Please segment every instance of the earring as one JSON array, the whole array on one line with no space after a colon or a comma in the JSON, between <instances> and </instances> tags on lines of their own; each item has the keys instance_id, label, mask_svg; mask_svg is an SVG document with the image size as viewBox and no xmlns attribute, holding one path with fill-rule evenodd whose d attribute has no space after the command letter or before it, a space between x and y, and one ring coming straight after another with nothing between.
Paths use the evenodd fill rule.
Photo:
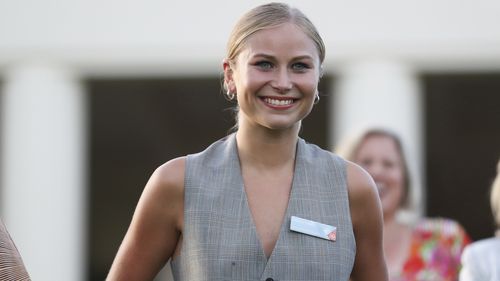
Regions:
<instances>
[{"instance_id":1,"label":"earring","mask_svg":"<svg viewBox=\"0 0 500 281\"><path fill-rule=\"evenodd\" d=\"M315 95L314 102L312 103L317 104L318 104L320 100L319 93Z\"/></svg>"},{"instance_id":2,"label":"earring","mask_svg":"<svg viewBox=\"0 0 500 281\"><path fill-rule=\"evenodd\" d=\"M235 93L231 92L228 88L226 95L225 96L228 101L232 101L235 97Z\"/></svg>"}]
</instances>

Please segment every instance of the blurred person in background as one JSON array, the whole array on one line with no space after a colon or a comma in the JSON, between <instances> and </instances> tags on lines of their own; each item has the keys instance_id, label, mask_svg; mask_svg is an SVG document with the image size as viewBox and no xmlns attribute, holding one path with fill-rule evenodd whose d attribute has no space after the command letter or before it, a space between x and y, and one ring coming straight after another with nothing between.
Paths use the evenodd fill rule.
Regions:
<instances>
[{"instance_id":1,"label":"blurred person in background","mask_svg":"<svg viewBox=\"0 0 500 281\"><path fill-rule=\"evenodd\" d=\"M497 166L497 175L491 187L490 202L496 226L495 236L490 238L485 239L474 242L465 248L462 257L462 269L460 273L460 281L500 281L500 159Z\"/></svg>"},{"instance_id":2,"label":"blurred person in background","mask_svg":"<svg viewBox=\"0 0 500 281\"><path fill-rule=\"evenodd\" d=\"M399 136L390 130L383 128L368 128L354 137L341 142L336 151L338 155L356 163L368 171L375 181L382 204L384 224L384 251L389 273L389 280L394 281L426 280L431 281L457 281L460 268L460 258L463 248L471 241L461 225L454 221L444 218L419 218L413 221L404 221L398 215L400 211L410 207L410 177L403 146Z\"/></svg>"},{"instance_id":3,"label":"blurred person in background","mask_svg":"<svg viewBox=\"0 0 500 281\"><path fill-rule=\"evenodd\" d=\"M291 280L386 281L387 277L382 245L382 212L375 185L370 177L363 169L298 137L302 120L308 115L319 98L318 88L324 57L324 44L315 27L303 13L282 3L270 3L253 8L238 21L229 39L227 58L223 61L224 81L227 99L238 102L237 131L214 143L203 152L171 160L157 169L148 182L139 201L129 229L113 263L107 280L151 280L170 258L174 280Z\"/></svg>"},{"instance_id":4,"label":"blurred person in background","mask_svg":"<svg viewBox=\"0 0 500 281\"><path fill-rule=\"evenodd\" d=\"M13 241L7 229L2 220L0 220L0 280L25 281L30 280L30 279L18 250Z\"/></svg>"}]
</instances>

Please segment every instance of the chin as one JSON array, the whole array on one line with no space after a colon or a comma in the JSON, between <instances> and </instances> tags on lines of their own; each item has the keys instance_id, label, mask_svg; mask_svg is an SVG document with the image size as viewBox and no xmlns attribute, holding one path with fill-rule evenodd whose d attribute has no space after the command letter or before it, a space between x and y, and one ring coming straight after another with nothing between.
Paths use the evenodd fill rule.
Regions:
<instances>
[{"instance_id":1,"label":"chin","mask_svg":"<svg viewBox=\"0 0 500 281\"><path fill-rule=\"evenodd\" d=\"M292 126L264 126L268 129L272 131L276 131L276 132L280 131L284 131L289 130L293 128Z\"/></svg>"},{"instance_id":2,"label":"chin","mask_svg":"<svg viewBox=\"0 0 500 281\"><path fill-rule=\"evenodd\" d=\"M298 127L300 127L301 121L302 119L295 117L297 118L289 118L292 116L288 116L285 118L279 118L280 117L286 117L284 116L278 116L278 118L271 118L270 118L266 120L261 120L263 121L261 124L266 127L270 129L281 130L292 129Z\"/></svg>"},{"instance_id":3,"label":"chin","mask_svg":"<svg viewBox=\"0 0 500 281\"><path fill-rule=\"evenodd\" d=\"M296 123L288 122L269 122L263 126L267 127L268 129L275 130L286 130L295 128L295 127L300 125L300 122L294 122Z\"/></svg>"},{"instance_id":4,"label":"chin","mask_svg":"<svg viewBox=\"0 0 500 281\"><path fill-rule=\"evenodd\" d=\"M382 211L384 216L388 216L393 217L398 213L399 207L389 206L383 206L382 204Z\"/></svg>"}]
</instances>

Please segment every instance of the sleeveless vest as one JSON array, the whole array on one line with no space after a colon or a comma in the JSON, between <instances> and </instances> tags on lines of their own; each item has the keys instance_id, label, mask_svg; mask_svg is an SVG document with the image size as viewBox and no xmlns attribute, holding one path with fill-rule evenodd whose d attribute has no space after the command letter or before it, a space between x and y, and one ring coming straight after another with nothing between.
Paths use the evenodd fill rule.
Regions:
<instances>
[{"instance_id":1,"label":"sleeveless vest","mask_svg":"<svg viewBox=\"0 0 500 281\"><path fill-rule=\"evenodd\" d=\"M298 139L293 181L288 204L278 239L270 257L266 257L255 227L248 204L240 168L235 133L216 142L200 153L187 156L185 172L184 227L182 247L180 255L172 259L171 264L174 280L179 281L218 280L260 280L264 281L281 280L333 280L344 281L349 279L354 263L356 248L349 207L345 163L341 158L314 145L308 144L302 139ZM296 232L290 230L291 215L337 227L337 233L335 242Z\"/></svg>"}]
</instances>

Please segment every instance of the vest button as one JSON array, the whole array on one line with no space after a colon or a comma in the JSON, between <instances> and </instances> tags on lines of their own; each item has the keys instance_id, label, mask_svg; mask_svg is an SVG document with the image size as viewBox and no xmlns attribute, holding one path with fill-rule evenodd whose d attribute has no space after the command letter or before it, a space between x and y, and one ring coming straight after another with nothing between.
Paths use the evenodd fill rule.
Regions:
<instances>
[{"instance_id":1,"label":"vest button","mask_svg":"<svg viewBox=\"0 0 500 281\"><path fill-rule=\"evenodd\" d=\"M272 278L267 278L266 281L274 281L274 279Z\"/></svg>"}]
</instances>

